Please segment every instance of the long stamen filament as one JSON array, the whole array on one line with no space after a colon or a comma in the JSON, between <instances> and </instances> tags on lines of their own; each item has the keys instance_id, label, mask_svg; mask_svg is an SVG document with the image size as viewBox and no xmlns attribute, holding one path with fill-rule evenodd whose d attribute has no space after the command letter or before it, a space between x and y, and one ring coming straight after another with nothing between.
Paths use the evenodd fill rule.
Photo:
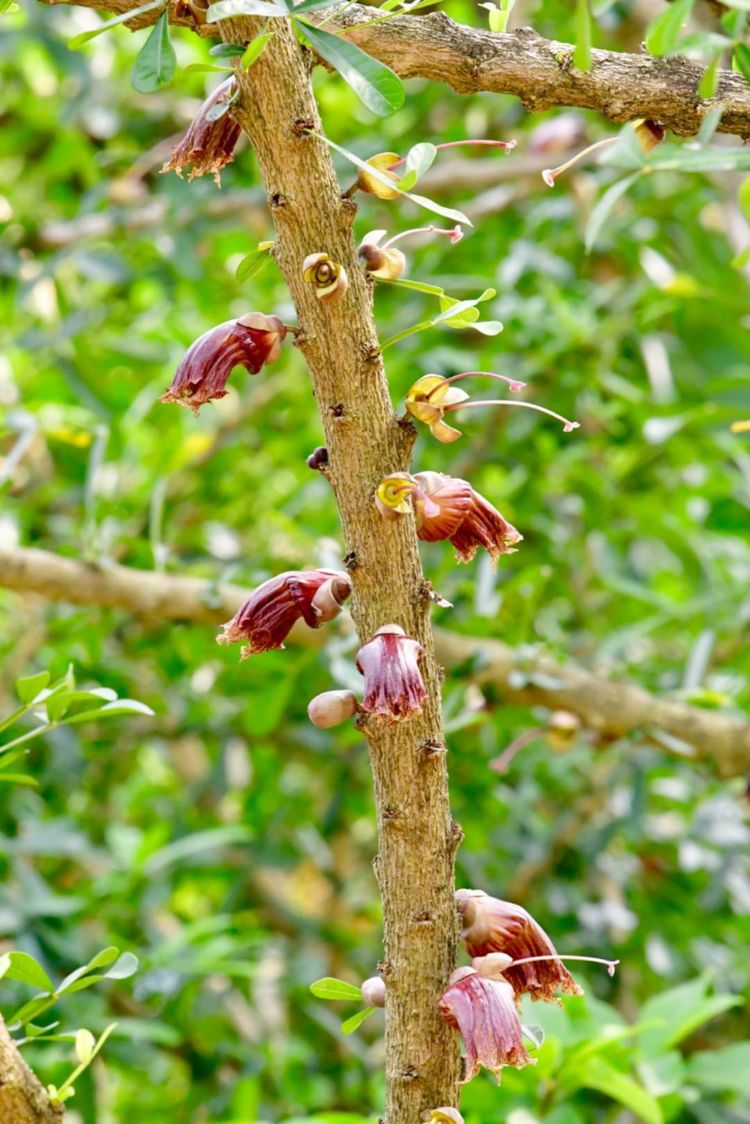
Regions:
<instances>
[{"instance_id":1,"label":"long stamen filament","mask_svg":"<svg viewBox=\"0 0 750 1124\"><path fill-rule=\"evenodd\" d=\"M496 379L502 381L507 384L512 391L516 392L520 391L526 387L526 383L516 379L496 373L479 371L468 371L444 379L444 383L449 384L468 377L487 377ZM434 393L441 387L437 387L430 393Z\"/></svg>"},{"instance_id":2,"label":"long stamen filament","mask_svg":"<svg viewBox=\"0 0 750 1124\"><path fill-rule=\"evenodd\" d=\"M566 418L547 408L534 403L512 400L481 400L453 404L443 407L445 413L461 409L474 408L491 405L527 408L550 416L563 424L564 432L570 432L580 427L580 423Z\"/></svg>"},{"instance_id":3,"label":"long stamen filament","mask_svg":"<svg viewBox=\"0 0 750 1124\"><path fill-rule=\"evenodd\" d=\"M614 976L616 967L621 962L618 960L611 960L583 955L571 955L558 955L554 956L550 955L527 957L512 961L508 968L515 967L522 964L543 961L566 961L570 960L581 961L596 963L606 966L610 976Z\"/></svg>"},{"instance_id":4,"label":"long stamen filament","mask_svg":"<svg viewBox=\"0 0 750 1124\"><path fill-rule=\"evenodd\" d=\"M444 142L434 146L439 150L461 146L478 146L501 147L504 151L508 152L516 147L517 142L513 140L507 142L488 139L466 139L449 142ZM391 171L405 163L406 158L404 157L387 168Z\"/></svg>"},{"instance_id":5,"label":"long stamen filament","mask_svg":"<svg viewBox=\"0 0 750 1124\"><path fill-rule=\"evenodd\" d=\"M557 177L594 152L602 148L617 142L618 136L605 138L592 144L576 154L563 164L553 169L546 169L542 171L542 177L548 186L553 187Z\"/></svg>"},{"instance_id":6,"label":"long stamen filament","mask_svg":"<svg viewBox=\"0 0 750 1124\"><path fill-rule=\"evenodd\" d=\"M458 225L451 229L439 228L433 225L420 228L413 228L399 233L387 240L380 248L384 250L392 246L398 241L408 236L424 233L445 236L455 243L461 240L463 236L463 232Z\"/></svg>"}]
</instances>

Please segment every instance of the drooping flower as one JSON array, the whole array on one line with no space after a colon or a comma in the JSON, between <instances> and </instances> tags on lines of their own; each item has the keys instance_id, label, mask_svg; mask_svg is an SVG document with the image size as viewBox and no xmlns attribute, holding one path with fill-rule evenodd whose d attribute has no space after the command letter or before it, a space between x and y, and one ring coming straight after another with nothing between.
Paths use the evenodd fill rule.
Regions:
<instances>
[{"instance_id":1,"label":"drooping flower","mask_svg":"<svg viewBox=\"0 0 750 1124\"><path fill-rule=\"evenodd\" d=\"M499 1076L503 1067L512 1066L519 1068L535 1062L529 1056L523 1044L523 1032L516 1009L513 988L503 980L488 979L471 968L459 968L451 977L450 982L439 1003L439 1013L447 1023L460 1031L466 1049L464 1082L470 1081L482 1066Z\"/></svg>"},{"instance_id":2,"label":"drooping flower","mask_svg":"<svg viewBox=\"0 0 750 1124\"><path fill-rule=\"evenodd\" d=\"M386 984L380 975L366 979L361 985L360 989L364 1000L367 1005L381 1008L385 1006L386 998Z\"/></svg>"},{"instance_id":3,"label":"drooping flower","mask_svg":"<svg viewBox=\"0 0 750 1124\"><path fill-rule=\"evenodd\" d=\"M356 666L365 679L362 709L369 714L393 721L401 721L421 712L426 693L418 664L423 651L418 642L408 637L399 625L389 624L378 629L369 642L361 647L356 657Z\"/></svg>"},{"instance_id":4,"label":"drooping flower","mask_svg":"<svg viewBox=\"0 0 750 1124\"><path fill-rule=\"evenodd\" d=\"M376 506L387 520L399 519L413 509L415 515L418 537L424 541L442 541L448 539L456 548L458 562L471 562L479 548L486 549L495 563L501 554L512 552L522 536L493 506L466 481L434 472L422 472L412 476L405 473L395 474L382 480L376 492Z\"/></svg>"},{"instance_id":5,"label":"drooping flower","mask_svg":"<svg viewBox=\"0 0 750 1124\"><path fill-rule=\"evenodd\" d=\"M188 166L192 165L189 175L189 180L212 173L216 182L220 186L220 171L234 159L234 150L241 133L241 128L226 111L217 116L218 107L234 97L237 87L236 77L231 76L219 85L204 101L182 140L173 150L170 158L161 169L162 173L173 169L181 177Z\"/></svg>"},{"instance_id":6,"label":"drooping flower","mask_svg":"<svg viewBox=\"0 0 750 1124\"><path fill-rule=\"evenodd\" d=\"M346 292L349 284L347 271L343 266L332 261L327 253L321 252L307 255L303 262L303 275L306 282L314 285L317 297L322 300L340 299Z\"/></svg>"},{"instance_id":7,"label":"drooping flower","mask_svg":"<svg viewBox=\"0 0 750 1124\"><path fill-rule=\"evenodd\" d=\"M579 423L565 418L551 410L531 402L511 400L488 400L468 401L468 393L452 385L458 381L470 377L489 377L505 382L513 392L524 388L525 384L515 379L489 372L465 372L446 378L432 374L424 375L414 383L407 394L405 402L407 413L428 425L433 435L444 444L459 440L462 432L444 422L444 415L457 410L495 405L530 409L550 416L563 423L564 432L569 432L579 427Z\"/></svg>"},{"instance_id":8,"label":"drooping flower","mask_svg":"<svg viewBox=\"0 0 750 1124\"><path fill-rule=\"evenodd\" d=\"M561 165L555 168L543 170L541 174L544 181L549 187L554 187L557 178L572 167L585 160L593 154L601 149L612 145L619 140L619 135L604 138L586 147ZM665 136L665 130L662 125L652 119L639 119L633 122L636 139L642 151L646 155L662 142Z\"/></svg>"},{"instance_id":9,"label":"drooping flower","mask_svg":"<svg viewBox=\"0 0 750 1124\"><path fill-rule=\"evenodd\" d=\"M322 729L328 729L340 724L357 713L358 705L356 697L351 690L332 690L317 695L309 702L307 710L308 716L313 725Z\"/></svg>"},{"instance_id":10,"label":"drooping flower","mask_svg":"<svg viewBox=\"0 0 750 1124\"><path fill-rule=\"evenodd\" d=\"M209 401L222 398L227 394L225 387L228 377L235 366L242 365L252 374L257 374L265 364L278 358L287 329L278 317L251 312L237 319L224 322L207 331L192 344L181 360L170 387L159 399L166 403L175 402L190 408L197 414L201 405Z\"/></svg>"},{"instance_id":11,"label":"drooping flower","mask_svg":"<svg viewBox=\"0 0 750 1124\"><path fill-rule=\"evenodd\" d=\"M475 958L484 957L492 953L504 953L515 961L536 957L551 957L551 959L516 965L508 965L502 971L503 977L511 984L516 995L528 994L535 1000L555 1001L558 988L567 994L577 995L583 992L559 958L551 939L528 912L518 905L495 898L479 890L460 889L456 893L456 903L464 924L461 936L468 953Z\"/></svg>"},{"instance_id":12,"label":"drooping flower","mask_svg":"<svg viewBox=\"0 0 750 1124\"><path fill-rule=\"evenodd\" d=\"M241 652L242 661L254 654L284 647L284 641L295 623L301 618L312 629L337 617L351 592L352 582L344 571L321 570L288 571L269 579L258 587L231 620L222 626L224 632L217 637L217 643L224 644L247 641Z\"/></svg>"}]
</instances>

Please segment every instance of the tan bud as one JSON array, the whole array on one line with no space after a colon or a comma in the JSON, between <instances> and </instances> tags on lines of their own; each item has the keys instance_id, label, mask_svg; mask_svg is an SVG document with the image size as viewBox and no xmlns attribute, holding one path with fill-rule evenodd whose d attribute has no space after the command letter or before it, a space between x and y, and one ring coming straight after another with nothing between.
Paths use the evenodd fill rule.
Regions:
<instances>
[{"instance_id":1,"label":"tan bud","mask_svg":"<svg viewBox=\"0 0 750 1124\"><path fill-rule=\"evenodd\" d=\"M384 980L379 976L369 978L362 983L361 990L363 998L367 1005L381 1008L385 1006L386 994L386 985Z\"/></svg>"},{"instance_id":2,"label":"tan bud","mask_svg":"<svg viewBox=\"0 0 750 1124\"><path fill-rule=\"evenodd\" d=\"M496 952L472 959L472 967L476 969L482 976L492 979L501 979L505 971L513 962L513 958L508 954Z\"/></svg>"},{"instance_id":3,"label":"tan bud","mask_svg":"<svg viewBox=\"0 0 750 1124\"><path fill-rule=\"evenodd\" d=\"M343 722L357 714L358 704L355 694L348 690L335 690L322 693L314 697L310 702L307 709L308 716L312 724L321 729L329 729Z\"/></svg>"}]
</instances>

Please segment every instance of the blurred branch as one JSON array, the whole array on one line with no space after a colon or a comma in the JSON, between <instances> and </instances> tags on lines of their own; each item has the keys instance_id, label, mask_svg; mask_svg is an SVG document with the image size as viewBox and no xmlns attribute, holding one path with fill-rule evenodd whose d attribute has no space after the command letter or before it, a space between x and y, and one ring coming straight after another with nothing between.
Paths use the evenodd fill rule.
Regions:
<instances>
[{"instance_id":1,"label":"blurred branch","mask_svg":"<svg viewBox=\"0 0 750 1124\"><path fill-rule=\"evenodd\" d=\"M390 65L402 78L419 77L446 83L459 93L489 92L516 95L530 113L564 106L591 109L618 123L641 118L656 119L680 135L695 135L708 109L724 106L719 131L750 138L750 86L741 75L728 70L719 71L716 97L702 102L697 93L704 67L680 57L666 57L593 50L591 70L582 73L573 64L574 45L547 40L528 27L503 35L460 25L441 12L417 16L403 16L373 20L373 9L359 5L343 6L332 18L329 10L324 15L328 30L345 29L347 36L369 54ZM218 37L216 25L198 25L183 0L170 0L170 17L173 23L192 27L199 35ZM140 0L108 0L104 8L119 14L137 6ZM133 30L154 22L159 13L153 11L127 22ZM76 0L79 7L102 8L102 0ZM236 29L247 23L249 40L255 32L252 20L233 20ZM42 0L52 5L71 0Z\"/></svg>"},{"instance_id":2,"label":"blurred branch","mask_svg":"<svg viewBox=\"0 0 750 1124\"><path fill-rule=\"evenodd\" d=\"M447 667L469 666L473 681L494 686L514 705L536 705L573 712L590 729L612 739L638 732L681 758L712 761L723 777L741 776L750 771L750 722L656 696L635 684L610 681L572 663L560 664L539 654L515 650L498 640L466 637L444 629L435 629L438 660ZM229 620L246 597L248 592L234 585L216 585L208 580L138 570L117 565L96 566L36 549L0 547L0 587L80 604L119 608L148 620L181 620L210 625ZM323 641L322 635L304 628L291 634L291 641L312 644Z\"/></svg>"},{"instance_id":3,"label":"blurred branch","mask_svg":"<svg viewBox=\"0 0 750 1124\"><path fill-rule=\"evenodd\" d=\"M0 1016L0 1119L7 1124L54 1124L63 1120L64 1114L62 1106L52 1104L44 1088L22 1058L6 1027L5 1023Z\"/></svg>"}]
</instances>

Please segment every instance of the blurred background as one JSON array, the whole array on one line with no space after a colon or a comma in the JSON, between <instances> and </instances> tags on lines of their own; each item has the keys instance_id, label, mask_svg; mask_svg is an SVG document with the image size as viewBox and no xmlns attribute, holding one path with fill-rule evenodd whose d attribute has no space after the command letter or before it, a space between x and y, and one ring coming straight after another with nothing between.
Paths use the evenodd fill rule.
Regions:
<instances>
[{"instance_id":1,"label":"blurred background","mask_svg":"<svg viewBox=\"0 0 750 1124\"><path fill-rule=\"evenodd\" d=\"M485 557L458 568L448 544L422 544L426 573L454 609L435 609L435 622L466 636L492 636L700 706L743 713L749 702L750 436L730 433L731 422L750 416L748 268L736 263L750 236L737 196L742 177L665 172L641 178L608 215L589 254L583 236L596 197L622 173L587 164L546 188L539 171L615 129L589 113L526 115L512 97L455 95L445 87L409 81L406 107L385 121L373 119L338 77L317 71L316 87L329 136L360 155L467 137L519 140L513 155L445 151L419 190L474 217L464 242L405 243L410 276L463 297L497 289L481 312L506 326L495 339L439 327L394 345L386 355L395 404L420 373L494 370L528 381L533 399L582 422L573 435L528 411L471 411L462 417L463 440L446 448L421 430L414 465L467 476L525 535L521 548L493 571ZM381 953L379 906L371 865L376 843L367 752L354 728L317 732L306 720L306 701L322 689L359 683L346 621L326 629L325 646L271 653L240 665L236 649L216 648L213 627L139 621L123 613L0 592L3 713L14 709L13 678L75 665L78 678L144 701L156 714L60 729L34 744L27 766L39 787L3 787L0 925L3 947L27 950L57 979L112 942L140 957L135 977L67 997L56 1013L66 1027L119 1025L68 1106L73 1121L375 1121L382 1102L380 1013L349 1037L338 1026L357 1006L322 1002L308 992L311 980L333 974L357 983L374 972ZM147 97L130 87L130 67L146 33L117 28L74 53L65 42L102 18L92 12L28 4L0 17L0 480L0 542L251 587L279 570L337 564L343 546L328 485L304 460L323 438L301 358L291 346L256 378L235 371L228 396L199 415L157 402L186 347L209 326L252 309L293 319L291 301L274 263L244 286L234 278L240 259L273 234L252 152L243 144L218 189L209 177L191 183L157 172L218 76L180 71L171 88ZM445 684L453 810L464 831L457 881L524 904L565 951L621 958L618 973L578 972L588 997L526 1014L548 1034L536 1067L475 1080L464 1093L466 1123L750 1122L750 1028L747 1008L750 871L745 783L679 757L644 735L606 742L586 730L539 735L499 774L489 763L525 731L548 725L549 714L507 705L463 666ZM599 3L595 45L637 51L654 4ZM431 315L430 298L381 285L375 299L383 338ZM519 3L512 22L564 41L575 37L569 3ZM424 225L414 207L361 196L357 232ZM43 1081L60 1081L73 1067L64 1043L23 1048ZM207 61L209 45L178 29L173 36L181 66ZM487 26L482 5L449 0L444 9L473 26ZM26 999L28 987L0 982L0 1010ZM342 185L355 173L341 160Z\"/></svg>"}]
</instances>

